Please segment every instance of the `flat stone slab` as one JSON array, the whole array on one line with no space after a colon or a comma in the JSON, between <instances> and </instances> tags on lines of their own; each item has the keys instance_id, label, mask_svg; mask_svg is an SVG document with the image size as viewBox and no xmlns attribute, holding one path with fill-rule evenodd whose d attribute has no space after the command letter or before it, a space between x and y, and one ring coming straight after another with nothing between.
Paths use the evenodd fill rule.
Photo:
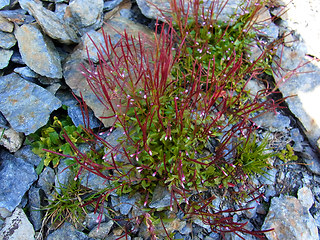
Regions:
<instances>
[{"instance_id":1,"label":"flat stone slab","mask_svg":"<svg viewBox=\"0 0 320 240\"><path fill-rule=\"evenodd\" d=\"M32 225L29 221L26 215L23 210L24 209L18 208L16 208L14 212L11 216L6 219L5 224L3 228L0 232L0 239L7 240L34 240L35 238L34 239L35 232Z\"/></svg>"},{"instance_id":2,"label":"flat stone slab","mask_svg":"<svg viewBox=\"0 0 320 240\"><path fill-rule=\"evenodd\" d=\"M22 78L16 73L14 73L0 77L0 110L12 127L14 129L18 132L22 132L27 135L34 132L38 129L46 124L52 111L61 107L61 101L48 91L45 89L33 83L27 81Z\"/></svg>"},{"instance_id":3,"label":"flat stone slab","mask_svg":"<svg viewBox=\"0 0 320 240\"><path fill-rule=\"evenodd\" d=\"M62 73L61 62L59 54L54 45L52 41L40 31L40 27L36 24L25 24L20 27L16 25L14 33L16 38L18 42L19 50L23 60L30 69L39 74L46 77L53 78L62 78Z\"/></svg>"},{"instance_id":4,"label":"flat stone slab","mask_svg":"<svg viewBox=\"0 0 320 240\"><path fill-rule=\"evenodd\" d=\"M28 2L27 5L29 10L35 18L43 30L43 31L47 33L47 35L54 39L55 39L62 43L67 44L71 44L76 43L80 40L79 39L76 32L67 24L62 21L55 13L43 7L42 6L42 5L35 2Z\"/></svg>"},{"instance_id":5,"label":"flat stone slab","mask_svg":"<svg viewBox=\"0 0 320 240\"><path fill-rule=\"evenodd\" d=\"M29 189L32 184L36 181L38 177L36 173L33 165L24 161L20 158L17 158L10 154L4 151L0 151L0 157L2 160L0 174L0 183L1 181L0 190L0 206L7 209L12 212L20 203L22 198Z\"/></svg>"},{"instance_id":6,"label":"flat stone slab","mask_svg":"<svg viewBox=\"0 0 320 240\"><path fill-rule=\"evenodd\" d=\"M313 146L317 146L317 142L320 137L320 110L317 104L320 103L320 63L312 60L308 55L306 45L302 42L296 43L290 48L284 46L278 49L277 55L282 56L281 65L282 70L275 75L275 80L278 85L280 90L284 97L292 96L285 100L288 104L290 110L300 121L303 125L307 136Z\"/></svg>"}]
</instances>

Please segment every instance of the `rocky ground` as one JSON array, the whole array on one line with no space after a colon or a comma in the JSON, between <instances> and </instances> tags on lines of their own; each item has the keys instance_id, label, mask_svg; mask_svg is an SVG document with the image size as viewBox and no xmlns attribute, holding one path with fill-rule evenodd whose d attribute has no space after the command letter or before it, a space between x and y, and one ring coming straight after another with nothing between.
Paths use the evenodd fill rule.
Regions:
<instances>
[{"instance_id":1,"label":"rocky ground","mask_svg":"<svg viewBox=\"0 0 320 240\"><path fill-rule=\"evenodd\" d=\"M63 160L56 169L48 167L38 176L34 169L42 160L31 151L31 147L23 144L25 136L35 131L46 124L52 112L64 105L69 106L68 113L76 125L82 124L81 110L70 91L78 95L82 92L84 100L92 110L90 113L92 128L99 126L100 122L94 115L101 116L105 114L100 103L93 95L79 69L79 63L85 64L87 57L86 47L95 62L95 49L88 35L97 43L103 42L101 26L115 43L120 37L112 27L120 31L126 29L129 34L136 35L140 33L150 34L159 13L154 6L168 7L165 0L153 1L154 5L145 0L130 1L76 0L72 1L64 0L41 1L25 0L0 0L0 133L2 133L0 155L0 238L13 240L18 239L40 239L47 235L46 239L116 239L122 232L115 221L104 215L99 230L96 221L98 215L91 212L86 216L83 222L87 229L66 223L57 230L43 232L42 212L33 210L40 208L44 199L49 197L54 185L67 182L71 175L70 170L62 171L66 166ZM286 164L276 159L266 177L259 177L254 180L257 185L263 184L261 191L265 196L257 201L251 201L247 206L253 208L233 217L238 221L249 221L248 229L275 229L265 234L267 239L319 239L318 230L320 226L320 165L319 158L320 115L318 106L320 83L320 65L315 61L304 63L320 56L319 46L314 40L320 38L320 30L316 20L320 7L313 1L309 1L300 6L301 1L291 1L274 1L274 6L269 6L261 15L261 19L270 19L260 34L270 41L285 35L283 46L278 49L277 55L282 57L281 65L283 69L275 78L283 96L296 96L285 100L289 108L281 112L263 115L257 122L261 128L269 132L273 149L282 149L290 142L299 161ZM183 219L178 215L175 221L167 225L168 231L176 231L175 239L220 239L219 234L210 232L208 226L196 221L190 222ZM135 202L135 198L113 195L108 205L122 217L131 216ZM169 193L159 188L152 201L153 207L168 206L170 200ZM98 190L103 184L103 180L89 174L90 181L82 183L91 189ZM239 1L229 1L222 16L227 18L229 12L233 12ZM146 229L140 229L135 240L147 239ZM111 141L118 138L116 130L109 137ZM225 206L222 199L216 198L217 205ZM241 239L237 236L228 234L227 239ZM256 239L250 236L242 236L246 239ZM254 46L253 52L260 52ZM108 121L100 120L107 126ZM258 87L253 82L251 88ZM289 10L280 16L284 9Z\"/></svg>"}]
</instances>

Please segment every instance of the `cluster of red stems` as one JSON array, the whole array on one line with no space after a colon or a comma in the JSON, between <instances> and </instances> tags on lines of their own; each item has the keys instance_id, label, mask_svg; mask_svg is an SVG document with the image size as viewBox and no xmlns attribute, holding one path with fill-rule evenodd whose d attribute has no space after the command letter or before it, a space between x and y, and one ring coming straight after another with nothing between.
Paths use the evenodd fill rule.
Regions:
<instances>
[{"instance_id":1,"label":"cluster of red stems","mask_svg":"<svg viewBox=\"0 0 320 240\"><path fill-rule=\"evenodd\" d=\"M108 189L95 200L97 202L95 211L103 212L104 203L112 191L120 191L125 186L131 186L144 179L138 179L142 170L156 169L161 163L165 170L161 176L157 176L157 181L165 181L174 167L177 172L178 180L170 185L171 201L171 209L180 209L187 216L196 216L211 227L212 231L220 233L232 232L241 237L240 233L250 234L262 239L264 231L250 231L245 228L247 223L233 222L232 213L246 209L217 209L211 204L215 196L207 198L199 196L200 201L189 201L190 193L195 194L200 187L193 183L189 188L183 185L188 181L196 182L197 173L191 174L186 181L184 164L200 164L204 169L214 165L224 175L229 177L228 183L231 188L238 183L245 184L247 180L242 168L227 160L232 157L236 147L233 142L237 138L248 139L257 128L253 119L259 113L276 110L279 106L279 102L275 102L269 96L276 90L267 88L252 96L244 89L252 78L258 79L263 69L257 68L256 63L266 55L275 45L271 44L255 62L249 63L244 57L231 53L224 70L218 73L215 70L215 60L214 56L205 68L195 58L192 69L183 69L184 61L188 54L187 47L198 48L189 44L187 24L190 18L198 19L200 2L194 1L193 12L189 13L189 7L186 8L183 2L172 1L172 9L176 15L174 28L171 19L162 24L158 23L153 37L141 36L135 38L124 33L117 43L113 44L110 36L104 34L104 46L97 46L99 63L95 64L89 60L89 68L85 68L86 78L92 90L105 108L111 110L112 115L100 117L114 119L114 124L110 132L116 127L120 127L124 134L122 139L117 146L111 146L103 137L86 126L86 132L91 136L84 140L92 146L92 151L96 151L96 145L109 149L104 157L109 159L108 164L91 158L85 153L80 151L66 135L65 137L75 153L74 159L80 167L77 177L86 170L110 182L118 183L115 187ZM166 133L165 140L172 139L175 135L171 134L173 126L183 129L190 128L186 124L196 124L190 137L207 140L220 135L220 143L216 146L215 153L205 160L185 155L184 158L177 158L176 162L169 163L165 153L157 164L153 163L139 165L135 158L152 155L148 135L155 118L160 132ZM136 216L137 223L141 223L143 218L152 239L157 239L150 212L146 212L140 216ZM207 14L204 20L206 25L215 24L217 1L213 1L210 11L202 11L202 15ZM128 111L136 120L143 137L138 142L131 133L132 121L128 119ZM176 116L166 117L163 111L163 96L171 102ZM257 200L249 183L242 188L253 197L252 202ZM127 159L126 169L122 169L124 164L116 161L118 154ZM149 192L141 187L141 192L145 197L145 207L149 201ZM184 198L185 208L178 203L180 198ZM195 31L199 30L204 24L195 24ZM251 97L242 103L244 94ZM127 147L136 148L135 152L127 151ZM83 103L83 111L87 113L87 106ZM126 236L135 229L127 229ZM220 167L232 165L233 169ZM195 120L186 122L186 117ZM255 17L256 10L252 15L251 20ZM243 64L251 64L244 69ZM105 174L106 169L110 174ZM196 38L192 44L196 44ZM215 179L204 179L208 181Z\"/></svg>"}]
</instances>

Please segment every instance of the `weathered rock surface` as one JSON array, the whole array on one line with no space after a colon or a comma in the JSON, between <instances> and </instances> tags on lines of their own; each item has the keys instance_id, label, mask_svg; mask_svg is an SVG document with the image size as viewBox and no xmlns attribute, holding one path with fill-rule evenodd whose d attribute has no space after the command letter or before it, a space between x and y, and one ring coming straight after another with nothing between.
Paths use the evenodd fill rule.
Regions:
<instances>
[{"instance_id":1,"label":"weathered rock surface","mask_svg":"<svg viewBox=\"0 0 320 240\"><path fill-rule=\"evenodd\" d=\"M15 151L14 156L22 159L26 162L31 164L35 166L35 167L38 166L41 161L41 157L40 157L36 154L32 152L32 149L30 145L26 145L21 148L16 152Z\"/></svg>"},{"instance_id":2,"label":"weathered rock surface","mask_svg":"<svg viewBox=\"0 0 320 240\"><path fill-rule=\"evenodd\" d=\"M160 10L162 10L165 14L166 15L170 15L170 12L168 13L170 10L170 1L166 0L155 0L151 1L137 0L137 3L143 14L147 17L153 19L163 19L163 16ZM222 21L228 21L230 16L234 14L240 14L244 12L239 8L240 3L244 2L241 0L230 0L228 1L223 2L223 4L215 4L214 11L216 14L220 12L218 19ZM210 0L208 1L204 1L203 6L204 4L205 9L209 9L210 5L215 1ZM184 6L186 10L188 8L188 4L192 3L194 1L186 0L188 1L184 1ZM191 14L193 8L191 7L190 6L189 10ZM224 5L224 7L221 12L221 6ZM180 1L177 0L178 5ZM253 5L253 1L248 1L251 2Z\"/></svg>"},{"instance_id":3,"label":"weathered rock surface","mask_svg":"<svg viewBox=\"0 0 320 240\"><path fill-rule=\"evenodd\" d=\"M6 219L4 227L0 230L0 238L4 240L33 240L35 239L34 234L35 236L35 232L32 225L29 221L22 208L16 208L12 215Z\"/></svg>"},{"instance_id":4,"label":"weathered rock surface","mask_svg":"<svg viewBox=\"0 0 320 240\"><path fill-rule=\"evenodd\" d=\"M61 102L49 92L41 87L25 80L15 73L0 77L0 110L9 122L13 129L14 129L18 132L23 132L27 135L34 132L47 123L50 113L61 106Z\"/></svg>"},{"instance_id":5,"label":"weathered rock surface","mask_svg":"<svg viewBox=\"0 0 320 240\"><path fill-rule=\"evenodd\" d=\"M315 221L309 212L309 209L302 205L300 201L297 198L289 196L283 196L278 198L276 197L271 200L271 205L268 213L264 223L261 229L269 229L274 228L274 231L267 232L266 235L269 240L288 239L296 240L307 239L318 239L318 232L317 227Z\"/></svg>"},{"instance_id":6,"label":"weathered rock surface","mask_svg":"<svg viewBox=\"0 0 320 240\"><path fill-rule=\"evenodd\" d=\"M5 18L1 16L0 17L0 30L4 32L9 32L9 33L13 31L14 27L14 24L13 23L9 21Z\"/></svg>"},{"instance_id":7,"label":"weathered rock surface","mask_svg":"<svg viewBox=\"0 0 320 240\"><path fill-rule=\"evenodd\" d=\"M9 49L15 45L16 44L16 40L13 34L12 33L8 33L0 31L0 47L4 49Z\"/></svg>"},{"instance_id":8,"label":"weathered rock surface","mask_svg":"<svg viewBox=\"0 0 320 240\"><path fill-rule=\"evenodd\" d=\"M3 7L9 6L10 2L10 0L1 0L0 3L0 9L5 8Z\"/></svg>"},{"instance_id":9,"label":"weathered rock surface","mask_svg":"<svg viewBox=\"0 0 320 240\"><path fill-rule=\"evenodd\" d=\"M10 154L4 151L0 151L0 159L2 159L1 167L0 172L0 183L1 181L0 190L0 207L6 208L10 211L12 211L17 207L25 193L29 189L33 182L37 180L37 174L35 173L34 166L26 162L19 158L17 158Z\"/></svg>"},{"instance_id":10,"label":"weathered rock surface","mask_svg":"<svg viewBox=\"0 0 320 240\"><path fill-rule=\"evenodd\" d=\"M18 42L19 50L23 60L27 65L27 66L40 75L45 76L51 78L62 78L62 70L61 66L60 57L52 41L48 37L43 35L39 28L38 24L25 24L20 27L16 26L15 31L15 36Z\"/></svg>"},{"instance_id":11,"label":"weathered rock surface","mask_svg":"<svg viewBox=\"0 0 320 240\"><path fill-rule=\"evenodd\" d=\"M279 6L287 7L281 11L282 15L279 16L286 22L282 23L282 24L287 26L293 30L301 36L306 44L307 50L308 53L319 58L320 58L320 46L317 39L320 39L320 26L318 23L319 18L320 6L318 1L310 1L288 0L277 0Z\"/></svg>"},{"instance_id":12,"label":"weathered rock surface","mask_svg":"<svg viewBox=\"0 0 320 240\"><path fill-rule=\"evenodd\" d=\"M41 174L39 175L39 179L37 183L38 187L42 189L46 195L48 197L50 194L55 182L55 173L53 169L49 167L45 167Z\"/></svg>"},{"instance_id":13,"label":"weathered rock surface","mask_svg":"<svg viewBox=\"0 0 320 240\"><path fill-rule=\"evenodd\" d=\"M74 21L79 27L80 28L88 27L94 25L94 29L96 29L102 26L103 11L104 1L102 0L74 0L69 3L69 9Z\"/></svg>"},{"instance_id":14,"label":"weathered rock surface","mask_svg":"<svg viewBox=\"0 0 320 240\"><path fill-rule=\"evenodd\" d=\"M38 188L31 186L31 187L28 193L28 205L30 220L35 230L35 231L39 231L41 227L42 223L43 211L40 211L41 207L42 209L41 198L41 193L40 188Z\"/></svg>"},{"instance_id":15,"label":"weathered rock surface","mask_svg":"<svg viewBox=\"0 0 320 240\"><path fill-rule=\"evenodd\" d=\"M28 67L27 66L25 67L18 67L14 69L14 72L19 74L22 77L27 79L31 78L35 78L39 77L39 75L33 71Z\"/></svg>"},{"instance_id":16,"label":"weathered rock surface","mask_svg":"<svg viewBox=\"0 0 320 240\"><path fill-rule=\"evenodd\" d=\"M13 53L13 51L11 50L0 49L0 69L3 69L8 66L10 59Z\"/></svg>"},{"instance_id":17,"label":"weathered rock surface","mask_svg":"<svg viewBox=\"0 0 320 240\"><path fill-rule=\"evenodd\" d=\"M150 208L156 208L169 207L170 205L171 199L171 195L166 188L162 187L159 185L155 188L152 200L149 205Z\"/></svg>"},{"instance_id":18,"label":"weathered rock surface","mask_svg":"<svg viewBox=\"0 0 320 240\"><path fill-rule=\"evenodd\" d=\"M105 239L108 235L114 223L111 219L110 221L101 223L99 227L98 225L91 230L88 236L92 238L99 239Z\"/></svg>"},{"instance_id":19,"label":"weathered rock surface","mask_svg":"<svg viewBox=\"0 0 320 240\"><path fill-rule=\"evenodd\" d=\"M0 145L4 146L7 149L11 152L15 152L20 149L23 143L24 139L24 135L21 133L16 132L16 131L11 128L9 129L5 129L0 127Z\"/></svg>"},{"instance_id":20,"label":"weathered rock surface","mask_svg":"<svg viewBox=\"0 0 320 240\"><path fill-rule=\"evenodd\" d=\"M62 43L67 44L71 44L76 43L80 40L79 39L76 32L66 23L61 20L54 12L50 11L43 7L41 5L34 2L29 2L27 5L29 10L33 16L34 16L38 23L46 34L50 37L57 40Z\"/></svg>"},{"instance_id":21,"label":"weathered rock surface","mask_svg":"<svg viewBox=\"0 0 320 240\"><path fill-rule=\"evenodd\" d=\"M48 235L47 240L55 240L68 239L87 240L94 240L85 234L84 233L77 230L69 223L65 222L64 225L52 233Z\"/></svg>"},{"instance_id":22,"label":"weathered rock surface","mask_svg":"<svg viewBox=\"0 0 320 240\"><path fill-rule=\"evenodd\" d=\"M292 48L285 47L278 49L277 55L282 56L281 65L283 71L279 72L275 75L275 79L284 97L293 96L286 100L291 111L301 122L305 128L305 132L312 144L316 147L320 134L320 110L313 104L316 102L320 102L320 64L315 61L308 62L312 59L307 56L306 47L304 43L300 42L295 44Z\"/></svg>"}]
</instances>

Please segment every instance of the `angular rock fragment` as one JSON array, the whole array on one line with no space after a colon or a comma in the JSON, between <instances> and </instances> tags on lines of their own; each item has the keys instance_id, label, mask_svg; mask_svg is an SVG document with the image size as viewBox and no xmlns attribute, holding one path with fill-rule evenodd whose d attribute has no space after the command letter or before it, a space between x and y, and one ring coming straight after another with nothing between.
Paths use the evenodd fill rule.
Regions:
<instances>
[{"instance_id":1,"label":"angular rock fragment","mask_svg":"<svg viewBox=\"0 0 320 240\"><path fill-rule=\"evenodd\" d=\"M76 43L80 40L79 39L76 32L66 23L61 20L54 12L50 11L43 7L41 5L34 2L28 2L27 5L29 10L43 30L48 36L59 41L60 42L66 44L71 44Z\"/></svg>"},{"instance_id":2,"label":"angular rock fragment","mask_svg":"<svg viewBox=\"0 0 320 240\"><path fill-rule=\"evenodd\" d=\"M143 15L149 18L154 19L163 19L163 16L160 10L162 10L166 15L170 15L170 1L164 0L153 0L151 1L137 0L137 3ZM241 14L242 12L241 8L238 6L244 1L240 0L230 0L225 2L222 4L215 4L214 11L217 15L219 13L218 19L222 21L228 21L230 16L234 14ZM217 1L210 0L208 1L204 1L203 4L205 11L209 10L212 3ZM194 1L188 0L184 2L184 8L187 9L189 4ZM188 11L192 12L192 8L190 6ZM177 0L178 5L181 2ZM220 7L223 6L223 9Z\"/></svg>"},{"instance_id":3,"label":"angular rock fragment","mask_svg":"<svg viewBox=\"0 0 320 240\"><path fill-rule=\"evenodd\" d=\"M13 50L10 50L0 49L0 69L3 69L8 66L10 60L13 53Z\"/></svg>"},{"instance_id":4,"label":"angular rock fragment","mask_svg":"<svg viewBox=\"0 0 320 240\"><path fill-rule=\"evenodd\" d=\"M17 9L15 10L6 10L0 11L0 16L4 17L5 18L11 22L15 23L19 25L26 24L30 23L34 21L34 19L32 16L28 15L25 14L28 12L22 9Z\"/></svg>"},{"instance_id":5,"label":"angular rock fragment","mask_svg":"<svg viewBox=\"0 0 320 240\"><path fill-rule=\"evenodd\" d=\"M7 240L15 239L18 240L34 240L35 238L34 239L35 232L32 225L29 221L26 215L23 210L24 209L18 208L16 208L12 215L6 219L5 224L3 228L0 232L0 239Z\"/></svg>"},{"instance_id":6,"label":"angular rock fragment","mask_svg":"<svg viewBox=\"0 0 320 240\"><path fill-rule=\"evenodd\" d=\"M274 230L269 232L265 233L269 240L284 239L300 240L301 239L318 239L318 232L316 224L314 219L309 212L309 209L302 205L298 199L294 197L290 196L283 196L278 198L276 197L272 199L270 208L262 228L266 230L274 228Z\"/></svg>"},{"instance_id":7,"label":"angular rock fragment","mask_svg":"<svg viewBox=\"0 0 320 240\"><path fill-rule=\"evenodd\" d=\"M16 132L16 131L11 128L6 130L0 127L0 145L4 146L7 149L11 152L16 152L22 146L24 139L24 135L21 133Z\"/></svg>"},{"instance_id":8,"label":"angular rock fragment","mask_svg":"<svg viewBox=\"0 0 320 240\"><path fill-rule=\"evenodd\" d=\"M13 23L9 21L5 18L1 16L0 17L0 30L4 32L7 32L11 33L12 32L14 28L14 24Z\"/></svg>"},{"instance_id":9,"label":"angular rock fragment","mask_svg":"<svg viewBox=\"0 0 320 240\"><path fill-rule=\"evenodd\" d=\"M84 233L77 230L69 223L65 222L67 223L62 224L64 225L52 233L48 235L47 240L54 240L69 239L85 240L89 240L93 239L89 237L85 234Z\"/></svg>"},{"instance_id":10,"label":"angular rock fragment","mask_svg":"<svg viewBox=\"0 0 320 240\"><path fill-rule=\"evenodd\" d=\"M16 44L16 40L13 34L0 31L0 47L5 49L9 49L15 45Z\"/></svg>"},{"instance_id":11,"label":"angular rock fragment","mask_svg":"<svg viewBox=\"0 0 320 240\"><path fill-rule=\"evenodd\" d=\"M320 136L320 111L314 104L320 101L320 63L316 61L311 61L312 59L308 57L307 46L301 42L299 43L295 43L293 47L289 48L287 47L280 47L277 52L277 56L282 57L281 62L281 69L274 76L275 80L278 85L280 90L284 97L292 96L286 99L286 101L291 112L300 120L304 127L306 134L313 146L317 146L316 143Z\"/></svg>"},{"instance_id":12,"label":"angular rock fragment","mask_svg":"<svg viewBox=\"0 0 320 240\"><path fill-rule=\"evenodd\" d=\"M0 77L0 110L12 127L14 129L18 132L23 132L27 135L34 132L38 129L46 124L52 111L57 109L61 106L61 102L49 92L41 87L33 83L27 81L22 78L16 73L12 73L12 74Z\"/></svg>"},{"instance_id":13,"label":"angular rock fragment","mask_svg":"<svg viewBox=\"0 0 320 240\"><path fill-rule=\"evenodd\" d=\"M75 23L81 28L89 27L90 26L96 24L98 24L96 29L102 26L102 16L103 12L104 2L103 0L74 0L69 3L69 9L73 18Z\"/></svg>"},{"instance_id":14,"label":"angular rock fragment","mask_svg":"<svg viewBox=\"0 0 320 240\"><path fill-rule=\"evenodd\" d=\"M32 186L31 187L28 193L29 207L30 220L35 230L36 231L40 230L42 223L43 211L39 211L40 208L41 210L41 201L42 195L40 189Z\"/></svg>"},{"instance_id":15,"label":"angular rock fragment","mask_svg":"<svg viewBox=\"0 0 320 240\"><path fill-rule=\"evenodd\" d=\"M37 175L34 169L34 166L26 162L19 158L17 158L10 154L5 151L0 151L0 157L2 160L0 174L0 206L7 209L12 212L20 203L24 195L28 190L33 183L33 182L37 180Z\"/></svg>"},{"instance_id":16,"label":"angular rock fragment","mask_svg":"<svg viewBox=\"0 0 320 240\"><path fill-rule=\"evenodd\" d=\"M0 9L4 8L5 7L10 5L10 0L1 0L0 3Z\"/></svg>"},{"instance_id":17,"label":"angular rock fragment","mask_svg":"<svg viewBox=\"0 0 320 240\"><path fill-rule=\"evenodd\" d=\"M59 53L57 51L52 41L47 37L43 35L39 28L38 24L25 24L20 27L16 26L15 31L15 35L18 42L19 50L23 60L30 69L43 76L51 78L62 78L62 71Z\"/></svg>"}]
</instances>

